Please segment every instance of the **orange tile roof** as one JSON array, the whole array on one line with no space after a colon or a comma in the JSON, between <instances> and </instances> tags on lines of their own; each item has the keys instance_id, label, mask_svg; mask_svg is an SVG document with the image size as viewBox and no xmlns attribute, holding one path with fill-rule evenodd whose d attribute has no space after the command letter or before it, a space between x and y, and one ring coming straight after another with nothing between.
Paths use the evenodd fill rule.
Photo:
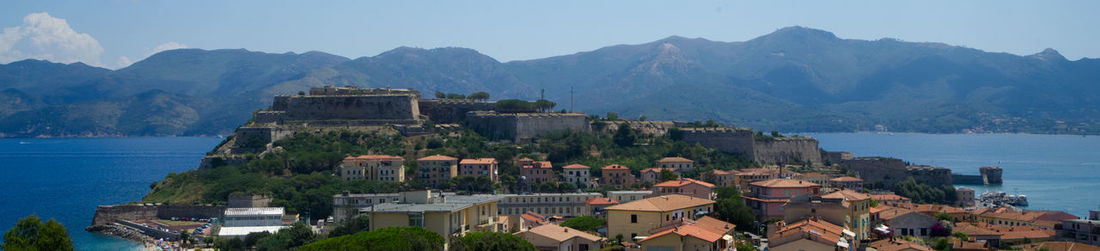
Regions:
<instances>
[{"instance_id":1,"label":"orange tile roof","mask_svg":"<svg viewBox=\"0 0 1100 251\"><path fill-rule=\"evenodd\" d=\"M815 183L798 180L784 179L771 179L769 180L759 181L751 183L750 185L763 187L776 188L793 188L816 187L820 187L820 185Z\"/></svg>"},{"instance_id":2,"label":"orange tile roof","mask_svg":"<svg viewBox=\"0 0 1100 251\"><path fill-rule=\"evenodd\" d=\"M870 212L871 214L875 214L888 209L892 208L894 208L886 205L882 205L880 204L879 206L870 208Z\"/></svg>"},{"instance_id":3,"label":"orange tile roof","mask_svg":"<svg viewBox=\"0 0 1100 251\"><path fill-rule=\"evenodd\" d=\"M807 173L798 173L804 178L822 178L827 177L827 175L820 173L814 172L811 172Z\"/></svg>"},{"instance_id":4,"label":"orange tile roof","mask_svg":"<svg viewBox=\"0 0 1100 251\"><path fill-rule=\"evenodd\" d=\"M894 194L873 194L872 193L871 198L877 201L910 201L911 199L906 197Z\"/></svg>"},{"instance_id":5,"label":"orange tile roof","mask_svg":"<svg viewBox=\"0 0 1100 251\"><path fill-rule=\"evenodd\" d=\"M671 168L646 168L641 171L641 173L653 172L657 172L658 173L662 171L660 170L667 170L676 172Z\"/></svg>"},{"instance_id":6,"label":"orange tile roof","mask_svg":"<svg viewBox=\"0 0 1100 251\"><path fill-rule=\"evenodd\" d=\"M923 213L931 215L941 212L946 213L963 213L967 212L963 209L949 206L945 205L933 204L917 204L915 205L910 205L909 209Z\"/></svg>"},{"instance_id":7,"label":"orange tile roof","mask_svg":"<svg viewBox=\"0 0 1100 251\"><path fill-rule=\"evenodd\" d=\"M999 236L1001 240L1034 239L1038 239L1049 238L1057 234L1054 230L1048 230L1027 226L1013 226L995 225L982 222L973 223L961 222L956 224L954 231L959 231L971 236Z\"/></svg>"},{"instance_id":8,"label":"orange tile roof","mask_svg":"<svg viewBox=\"0 0 1100 251\"><path fill-rule=\"evenodd\" d=\"M521 217L528 221L537 223L538 224L545 224L549 222L546 217L541 215L534 212L529 211L521 215Z\"/></svg>"},{"instance_id":9,"label":"orange tile roof","mask_svg":"<svg viewBox=\"0 0 1100 251\"><path fill-rule=\"evenodd\" d=\"M451 161L458 160L457 158L443 155L431 155L433 156L422 157L424 158L419 158L418 161Z\"/></svg>"},{"instance_id":10,"label":"orange tile roof","mask_svg":"<svg viewBox=\"0 0 1100 251\"><path fill-rule=\"evenodd\" d=\"M734 224L729 223L707 216L705 216L697 220L685 220L683 224L651 235L638 242L643 242L670 234L676 234L682 236L691 236L709 242L715 242L727 234L732 232L736 228Z\"/></svg>"},{"instance_id":11,"label":"orange tile roof","mask_svg":"<svg viewBox=\"0 0 1100 251\"><path fill-rule=\"evenodd\" d=\"M526 157L524 157L517 160L520 161L532 161L534 160Z\"/></svg>"},{"instance_id":12,"label":"orange tile roof","mask_svg":"<svg viewBox=\"0 0 1100 251\"><path fill-rule=\"evenodd\" d=\"M534 168L541 169L548 168L552 168L552 165L550 161L534 161L529 165L524 165L520 168Z\"/></svg>"},{"instance_id":13,"label":"orange tile roof","mask_svg":"<svg viewBox=\"0 0 1100 251\"><path fill-rule=\"evenodd\" d=\"M571 164L563 167L561 168L566 169L589 169L590 167L585 165L579 164Z\"/></svg>"},{"instance_id":14,"label":"orange tile roof","mask_svg":"<svg viewBox=\"0 0 1100 251\"><path fill-rule=\"evenodd\" d=\"M891 208L889 209L883 210L879 212L879 218L884 220L888 220L893 219L900 216L912 213L916 213L923 216L930 217L926 215L920 214L914 211L908 209L900 208Z\"/></svg>"},{"instance_id":15,"label":"orange tile roof","mask_svg":"<svg viewBox=\"0 0 1100 251\"><path fill-rule=\"evenodd\" d=\"M1023 250L1031 251L1042 250L1076 251L1100 251L1100 247L1076 242L1062 241L1047 241L1045 242L1027 244L1020 246Z\"/></svg>"},{"instance_id":16,"label":"orange tile roof","mask_svg":"<svg viewBox=\"0 0 1100 251\"><path fill-rule=\"evenodd\" d=\"M708 216L704 216L700 218L692 221L695 226L701 227L713 232L717 232L728 233L734 231L736 225L732 223L727 222Z\"/></svg>"},{"instance_id":17,"label":"orange tile roof","mask_svg":"<svg viewBox=\"0 0 1100 251\"><path fill-rule=\"evenodd\" d=\"M694 161L686 158L678 157L666 157L656 161L659 163L675 163L688 162L692 162Z\"/></svg>"},{"instance_id":18,"label":"orange tile roof","mask_svg":"<svg viewBox=\"0 0 1100 251\"><path fill-rule=\"evenodd\" d=\"M629 170L629 168L625 166L617 164L614 164L610 165L602 167L602 170L614 170L616 169Z\"/></svg>"},{"instance_id":19,"label":"orange tile roof","mask_svg":"<svg viewBox=\"0 0 1100 251\"><path fill-rule=\"evenodd\" d=\"M848 189L843 189L824 195L820 197L827 198L838 198L850 201L866 200L871 197L867 194Z\"/></svg>"},{"instance_id":20,"label":"orange tile roof","mask_svg":"<svg viewBox=\"0 0 1100 251\"><path fill-rule=\"evenodd\" d=\"M862 182L863 180L858 178L847 176L843 176L845 177L839 177L831 179L828 181L843 182Z\"/></svg>"},{"instance_id":21,"label":"orange tile roof","mask_svg":"<svg viewBox=\"0 0 1100 251\"><path fill-rule=\"evenodd\" d=\"M595 197L589 199L585 201L586 204L593 205L606 205L619 204L620 202L614 199L603 197Z\"/></svg>"},{"instance_id":22,"label":"orange tile roof","mask_svg":"<svg viewBox=\"0 0 1100 251\"><path fill-rule=\"evenodd\" d=\"M723 170L715 169L711 171L713 172L712 173L716 175L727 175L740 173L736 170Z\"/></svg>"},{"instance_id":23,"label":"orange tile roof","mask_svg":"<svg viewBox=\"0 0 1100 251\"><path fill-rule=\"evenodd\" d=\"M545 237L558 242L563 242L573 238L580 238L592 241L598 241L603 240L603 238L586 232L553 224L546 224L526 230L525 232ZM519 233L515 233L518 235L524 232Z\"/></svg>"},{"instance_id":24,"label":"orange tile roof","mask_svg":"<svg viewBox=\"0 0 1100 251\"><path fill-rule=\"evenodd\" d=\"M361 156L349 157L345 158L345 160L353 159L358 160L403 160L403 158L398 156L382 155L359 155Z\"/></svg>"},{"instance_id":25,"label":"orange tile roof","mask_svg":"<svg viewBox=\"0 0 1100 251\"><path fill-rule=\"evenodd\" d=\"M698 184L707 187L714 187L714 185L710 183L692 179L688 178L683 178L675 180L671 180L656 184L655 187L680 187L685 186L689 184Z\"/></svg>"},{"instance_id":26,"label":"orange tile roof","mask_svg":"<svg viewBox=\"0 0 1100 251\"><path fill-rule=\"evenodd\" d=\"M1027 222L1035 221L1039 217L1043 215L1044 213L1036 211L1016 211L1009 208L1000 208L990 211L985 211L979 215L985 217L1020 221Z\"/></svg>"},{"instance_id":27,"label":"orange tile roof","mask_svg":"<svg viewBox=\"0 0 1100 251\"><path fill-rule=\"evenodd\" d=\"M773 236L769 236L769 240L773 240L773 247L781 246L784 243L775 243L776 240L782 239L785 237L808 234L820 237L821 239L834 244L839 241L843 234L843 227L838 226L827 222L822 221L819 219L812 218L799 221L779 228Z\"/></svg>"},{"instance_id":28,"label":"orange tile roof","mask_svg":"<svg viewBox=\"0 0 1100 251\"><path fill-rule=\"evenodd\" d=\"M497 160L494 158L478 158L474 159L462 159L459 163L465 165L472 164L498 164Z\"/></svg>"},{"instance_id":29,"label":"orange tile roof","mask_svg":"<svg viewBox=\"0 0 1100 251\"><path fill-rule=\"evenodd\" d=\"M893 251L912 250L930 251L934 250L929 247L907 241L900 239L882 239L868 244L869 247L872 247L879 251Z\"/></svg>"},{"instance_id":30,"label":"orange tile roof","mask_svg":"<svg viewBox=\"0 0 1100 251\"><path fill-rule=\"evenodd\" d=\"M644 211L654 211L663 212L706 205L712 204L716 201L705 199L697 198L690 196L675 194L670 194L638 200L612 206L606 208L606 210Z\"/></svg>"}]
</instances>

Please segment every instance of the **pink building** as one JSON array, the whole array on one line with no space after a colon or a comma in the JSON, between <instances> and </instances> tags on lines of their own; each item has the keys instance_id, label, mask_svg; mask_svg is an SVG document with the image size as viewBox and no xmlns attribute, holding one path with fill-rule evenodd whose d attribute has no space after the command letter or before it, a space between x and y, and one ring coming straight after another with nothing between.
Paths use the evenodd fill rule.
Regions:
<instances>
[{"instance_id":1,"label":"pink building","mask_svg":"<svg viewBox=\"0 0 1100 251\"><path fill-rule=\"evenodd\" d=\"M555 180L551 162L547 161L521 161L520 172L521 176L525 177L529 184L537 184Z\"/></svg>"},{"instance_id":2,"label":"pink building","mask_svg":"<svg viewBox=\"0 0 1100 251\"><path fill-rule=\"evenodd\" d=\"M747 206L749 206L761 221L774 218L782 219L784 216L782 206L788 202L791 198L804 195L809 195L813 196L820 195L821 185L814 183L800 180L782 179L772 179L768 180L755 182L749 184L749 193L742 196Z\"/></svg>"},{"instance_id":3,"label":"pink building","mask_svg":"<svg viewBox=\"0 0 1100 251\"><path fill-rule=\"evenodd\" d=\"M683 178L676 180L671 180L654 185L652 196L659 196L673 194L678 194L690 196L698 198L713 200L715 196L713 192L714 185L710 183L705 182L688 178Z\"/></svg>"},{"instance_id":4,"label":"pink building","mask_svg":"<svg viewBox=\"0 0 1100 251\"><path fill-rule=\"evenodd\" d=\"M499 182L498 170L499 168L499 162L494 158L479 158L475 159L462 159L459 164L459 175L478 175L487 176L494 182Z\"/></svg>"}]
</instances>

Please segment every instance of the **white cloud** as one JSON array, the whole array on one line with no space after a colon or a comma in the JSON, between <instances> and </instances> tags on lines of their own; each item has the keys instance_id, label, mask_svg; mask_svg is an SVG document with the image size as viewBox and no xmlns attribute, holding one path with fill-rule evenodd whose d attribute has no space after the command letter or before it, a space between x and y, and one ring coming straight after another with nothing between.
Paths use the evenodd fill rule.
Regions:
<instances>
[{"instance_id":1,"label":"white cloud","mask_svg":"<svg viewBox=\"0 0 1100 251\"><path fill-rule=\"evenodd\" d=\"M83 62L90 65L102 66L100 59L103 49L97 40L87 33L79 33L72 29L65 19L52 17L46 12L28 14L23 20L23 24L19 26L4 28L0 36L0 63L6 63L31 58L63 63Z\"/></svg>"},{"instance_id":2,"label":"white cloud","mask_svg":"<svg viewBox=\"0 0 1100 251\"><path fill-rule=\"evenodd\" d=\"M143 60L148 57L160 52L169 50L191 48L186 45L181 43L175 42L169 42L158 45L144 55L135 60L130 59L130 58L125 56L121 56L118 60L116 66L118 68L123 68L128 66L136 62Z\"/></svg>"}]
</instances>

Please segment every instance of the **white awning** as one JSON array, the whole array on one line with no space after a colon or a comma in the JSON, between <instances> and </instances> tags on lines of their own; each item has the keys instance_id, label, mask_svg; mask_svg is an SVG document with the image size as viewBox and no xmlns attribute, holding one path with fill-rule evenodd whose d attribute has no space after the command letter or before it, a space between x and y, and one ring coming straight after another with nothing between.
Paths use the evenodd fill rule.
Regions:
<instances>
[{"instance_id":1,"label":"white awning","mask_svg":"<svg viewBox=\"0 0 1100 251\"><path fill-rule=\"evenodd\" d=\"M854 237L855 235L855 233L848 230L849 229L845 229L841 231L843 232L842 233L851 237Z\"/></svg>"}]
</instances>

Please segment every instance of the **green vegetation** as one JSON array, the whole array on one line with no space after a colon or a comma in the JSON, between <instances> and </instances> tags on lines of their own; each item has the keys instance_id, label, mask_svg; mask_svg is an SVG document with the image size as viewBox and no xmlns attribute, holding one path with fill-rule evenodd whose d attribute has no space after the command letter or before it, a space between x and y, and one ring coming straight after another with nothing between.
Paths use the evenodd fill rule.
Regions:
<instances>
[{"instance_id":1,"label":"green vegetation","mask_svg":"<svg viewBox=\"0 0 1100 251\"><path fill-rule=\"evenodd\" d=\"M391 227L379 229L371 231L359 232L354 234L324 239L303 246L299 249L305 251L322 250L357 250L402 251L406 250L411 251L442 251L445 241L443 237L433 232L427 230L420 227L411 226L409 227Z\"/></svg>"},{"instance_id":2,"label":"green vegetation","mask_svg":"<svg viewBox=\"0 0 1100 251\"><path fill-rule=\"evenodd\" d=\"M736 230L741 231L758 231L755 227L755 217L749 207L745 205L741 198L740 192L734 187L717 187L716 190L718 197L716 208L717 218L736 225Z\"/></svg>"},{"instance_id":3,"label":"green vegetation","mask_svg":"<svg viewBox=\"0 0 1100 251\"><path fill-rule=\"evenodd\" d=\"M293 224L290 228L281 230L274 234L265 232L259 233L251 233L243 238L220 238L215 241L214 246L219 249L226 250L244 250L248 249L263 250L287 250L307 244L314 241L317 237L312 231L309 226L301 222Z\"/></svg>"},{"instance_id":4,"label":"green vegetation","mask_svg":"<svg viewBox=\"0 0 1100 251\"><path fill-rule=\"evenodd\" d=\"M581 216L572 218L561 223L560 225L564 227L568 227L579 230L583 231L594 232L606 225L606 218L598 218L590 216Z\"/></svg>"},{"instance_id":5,"label":"green vegetation","mask_svg":"<svg viewBox=\"0 0 1100 251\"><path fill-rule=\"evenodd\" d=\"M675 180L679 178L677 174L676 174L670 170L666 169L661 169L661 171L659 177L660 182Z\"/></svg>"},{"instance_id":6,"label":"green vegetation","mask_svg":"<svg viewBox=\"0 0 1100 251\"><path fill-rule=\"evenodd\" d=\"M354 234L360 232L365 231L369 229L369 218L366 216L358 216L346 222L335 227L328 233L328 237L335 237Z\"/></svg>"},{"instance_id":7,"label":"green vegetation","mask_svg":"<svg viewBox=\"0 0 1100 251\"><path fill-rule=\"evenodd\" d=\"M65 227L54 219L50 219L44 223L37 216L33 214L27 217L19 219L13 227L3 235L3 244L0 249L12 251L31 250L74 250L72 240L67 233Z\"/></svg>"},{"instance_id":8,"label":"green vegetation","mask_svg":"<svg viewBox=\"0 0 1100 251\"><path fill-rule=\"evenodd\" d=\"M894 191L899 195L911 198L914 203L949 204L948 205L955 203L957 196L954 186L946 185L938 187L934 187L929 185L916 182L914 178L910 177L909 178L900 182L895 185Z\"/></svg>"},{"instance_id":9,"label":"green vegetation","mask_svg":"<svg viewBox=\"0 0 1100 251\"><path fill-rule=\"evenodd\" d=\"M495 105L497 110L503 112L528 112L537 111L544 112L552 110L557 104L548 100L542 99L535 101L528 101L513 99L505 99L503 100L498 100Z\"/></svg>"},{"instance_id":10,"label":"green vegetation","mask_svg":"<svg viewBox=\"0 0 1100 251\"><path fill-rule=\"evenodd\" d=\"M449 251L532 251L536 250L533 244L515 235L506 233L492 232L475 232L467 234L461 238L457 239L457 243L452 243Z\"/></svg>"}]
</instances>

